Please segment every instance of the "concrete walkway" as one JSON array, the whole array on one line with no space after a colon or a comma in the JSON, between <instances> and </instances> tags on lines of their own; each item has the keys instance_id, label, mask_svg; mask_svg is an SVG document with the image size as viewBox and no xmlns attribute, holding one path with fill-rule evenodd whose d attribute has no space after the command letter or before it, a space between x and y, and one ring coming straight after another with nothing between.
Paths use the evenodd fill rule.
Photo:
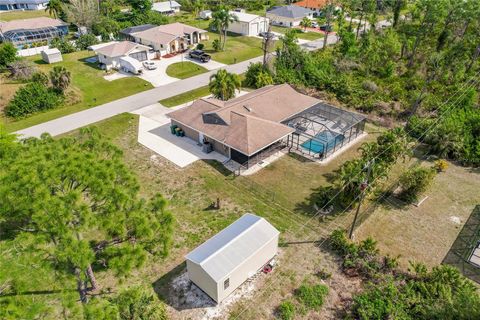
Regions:
<instances>
[{"instance_id":1,"label":"concrete walkway","mask_svg":"<svg viewBox=\"0 0 480 320\"><path fill-rule=\"evenodd\" d=\"M205 86L209 83L209 79L212 74L216 73L216 69L200 75L178 81L136 94L76 113L59 118L15 132L23 138L30 137L39 137L42 133L47 132L53 136L59 135L94 123L114 116L126 112L130 112L156 103L160 100L164 99ZM250 63L261 62L264 57L257 57L235 64L226 66L225 69L229 72L240 74L246 71Z\"/></svg>"}]
</instances>

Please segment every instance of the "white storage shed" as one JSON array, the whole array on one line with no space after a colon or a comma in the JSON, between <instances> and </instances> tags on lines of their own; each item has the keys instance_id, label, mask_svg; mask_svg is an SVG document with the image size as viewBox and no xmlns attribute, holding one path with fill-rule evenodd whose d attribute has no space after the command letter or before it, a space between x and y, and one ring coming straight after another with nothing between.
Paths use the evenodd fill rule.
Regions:
<instances>
[{"instance_id":1,"label":"white storage shed","mask_svg":"<svg viewBox=\"0 0 480 320\"><path fill-rule=\"evenodd\" d=\"M223 300L248 279L254 275L276 255L278 247L279 231L263 218L247 213L223 230L195 249L186 256L187 270L190 280L194 283L214 300L219 303Z\"/></svg>"},{"instance_id":2,"label":"white storage shed","mask_svg":"<svg viewBox=\"0 0 480 320\"><path fill-rule=\"evenodd\" d=\"M230 13L236 17L236 21L231 22L228 27L227 31L243 35L250 36L257 36L259 33L268 31L269 19L261 16L246 13L242 12L230 11Z\"/></svg>"},{"instance_id":3,"label":"white storage shed","mask_svg":"<svg viewBox=\"0 0 480 320\"><path fill-rule=\"evenodd\" d=\"M50 64L63 61L62 55L58 48L52 48L50 49L46 49L41 52L42 58L45 62Z\"/></svg>"}]
</instances>

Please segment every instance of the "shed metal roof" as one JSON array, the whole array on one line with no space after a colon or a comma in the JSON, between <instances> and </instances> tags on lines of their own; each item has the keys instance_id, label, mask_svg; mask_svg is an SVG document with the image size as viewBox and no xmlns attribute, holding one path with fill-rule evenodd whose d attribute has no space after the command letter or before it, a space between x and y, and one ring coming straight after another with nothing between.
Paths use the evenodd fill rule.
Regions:
<instances>
[{"instance_id":1,"label":"shed metal roof","mask_svg":"<svg viewBox=\"0 0 480 320\"><path fill-rule=\"evenodd\" d=\"M196 264L200 265L211 278L216 281L220 281L227 276L244 261L254 254L271 240L279 235L279 231L263 218L250 213L247 213L217 234L189 253L185 258Z\"/></svg>"}]
</instances>

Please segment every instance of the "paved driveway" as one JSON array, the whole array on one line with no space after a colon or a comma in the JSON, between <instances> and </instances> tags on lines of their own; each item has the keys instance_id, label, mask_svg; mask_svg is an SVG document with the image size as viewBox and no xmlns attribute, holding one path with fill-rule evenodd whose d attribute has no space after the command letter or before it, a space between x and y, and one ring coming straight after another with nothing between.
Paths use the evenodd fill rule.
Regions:
<instances>
[{"instance_id":1,"label":"paved driveway","mask_svg":"<svg viewBox=\"0 0 480 320\"><path fill-rule=\"evenodd\" d=\"M138 76L142 79L151 83L155 87L157 87L175 82L181 79L171 77L167 75L166 70L171 64L180 62L184 61L185 62L189 61L205 68L208 70L213 70L224 67L227 65L211 60L207 63L203 63L193 59L191 59L185 54L182 55L177 55L173 57L169 58L163 58L159 60L151 60L158 68L154 70L148 70L144 69L142 75ZM121 78L137 76L123 71L119 71L113 74L104 76L107 81L113 81Z\"/></svg>"},{"instance_id":2,"label":"paved driveway","mask_svg":"<svg viewBox=\"0 0 480 320\"><path fill-rule=\"evenodd\" d=\"M196 141L186 137L178 137L170 133L170 119L165 115L175 109L164 108L159 104L155 104L135 111L134 113L139 114L139 123L138 142L148 148L170 161L179 167L183 168L198 160L203 159L217 160L222 163L227 161L228 158L216 152L204 153Z\"/></svg>"}]
</instances>

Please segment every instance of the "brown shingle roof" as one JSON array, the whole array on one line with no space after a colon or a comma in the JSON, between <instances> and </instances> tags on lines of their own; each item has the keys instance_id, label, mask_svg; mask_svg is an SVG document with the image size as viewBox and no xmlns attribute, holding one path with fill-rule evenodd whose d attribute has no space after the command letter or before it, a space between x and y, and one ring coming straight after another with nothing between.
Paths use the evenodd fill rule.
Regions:
<instances>
[{"instance_id":1,"label":"brown shingle roof","mask_svg":"<svg viewBox=\"0 0 480 320\"><path fill-rule=\"evenodd\" d=\"M247 155L251 155L286 136L295 130L281 123L281 122L302 111L318 103L317 99L299 93L287 84L273 86L268 86L229 101L225 102L214 99L202 99L195 101L191 106L169 113L170 118L196 130Z\"/></svg>"},{"instance_id":2,"label":"brown shingle roof","mask_svg":"<svg viewBox=\"0 0 480 320\"><path fill-rule=\"evenodd\" d=\"M96 50L96 52L104 55L110 57L115 57L122 56L127 54L131 51L138 47L147 50L150 48L133 42L127 41L122 41L120 42L111 44L100 48Z\"/></svg>"},{"instance_id":3,"label":"brown shingle roof","mask_svg":"<svg viewBox=\"0 0 480 320\"><path fill-rule=\"evenodd\" d=\"M179 37L183 37L185 33L191 33L195 31L201 33L208 32L202 29L197 28L177 22L175 23L163 25L145 30L140 32L132 33L133 36L138 37L142 39L166 45L176 38Z\"/></svg>"},{"instance_id":4,"label":"brown shingle roof","mask_svg":"<svg viewBox=\"0 0 480 320\"><path fill-rule=\"evenodd\" d=\"M68 24L58 19L54 19L46 17L37 17L39 18L22 19L18 20L14 20L6 22L0 22L0 32L4 33L5 32L13 30L26 29L36 29L48 27L56 27L66 25Z\"/></svg>"}]
</instances>

